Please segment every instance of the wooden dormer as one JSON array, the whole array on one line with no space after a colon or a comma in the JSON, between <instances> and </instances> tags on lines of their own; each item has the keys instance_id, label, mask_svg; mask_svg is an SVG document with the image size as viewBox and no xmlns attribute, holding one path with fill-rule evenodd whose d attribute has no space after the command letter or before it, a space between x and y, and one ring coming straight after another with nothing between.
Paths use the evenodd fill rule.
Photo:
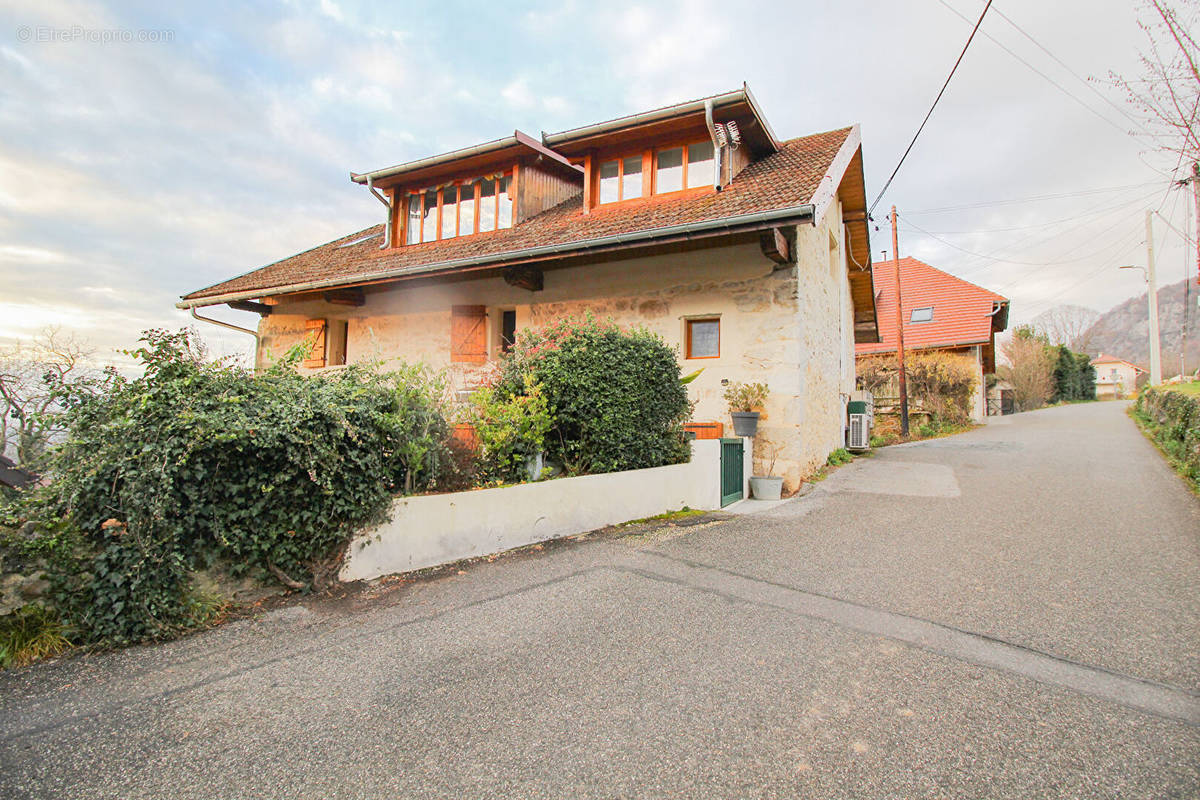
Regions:
<instances>
[{"instance_id":1,"label":"wooden dormer","mask_svg":"<svg viewBox=\"0 0 1200 800\"><path fill-rule=\"evenodd\" d=\"M516 130L513 136L426 159L351 176L354 182L368 186L387 197L391 237L385 246L393 248L470 235L483 235L514 226L582 192L584 180L582 169L528 135Z\"/></svg>"}]
</instances>

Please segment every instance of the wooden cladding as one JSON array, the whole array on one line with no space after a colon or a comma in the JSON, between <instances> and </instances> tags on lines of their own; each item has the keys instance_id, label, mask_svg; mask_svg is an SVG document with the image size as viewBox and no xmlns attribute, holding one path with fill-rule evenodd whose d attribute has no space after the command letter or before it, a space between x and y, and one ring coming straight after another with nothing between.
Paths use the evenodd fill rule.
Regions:
<instances>
[{"instance_id":1,"label":"wooden cladding","mask_svg":"<svg viewBox=\"0 0 1200 800\"><path fill-rule=\"evenodd\" d=\"M306 337L313 341L308 355L302 363L304 367L313 369L326 367L326 343L327 321L323 319L306 320Z\"/></svg>"},{"instance_id":2,"label":"wooden cladding","mask_svg":"<svg viewBox=\"0 0 1200 800\"><path fill-rule=\"evenodd\" d=\"M487 314L485 306L453 306L451 317L451 362L481 364L487 361Z\"/></svg>"}]
</instances>

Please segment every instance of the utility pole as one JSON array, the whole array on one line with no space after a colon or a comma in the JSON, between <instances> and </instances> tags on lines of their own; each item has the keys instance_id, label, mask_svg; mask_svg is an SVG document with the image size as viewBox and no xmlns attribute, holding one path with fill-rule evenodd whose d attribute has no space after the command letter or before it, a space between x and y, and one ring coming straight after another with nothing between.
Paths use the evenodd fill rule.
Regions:
<instances>
[{"instance_id":1,"label":"utility pole","mask_svg":"<svg viewBox=\"0 0 1200 800\"><path fill-rule=\"evenodd\" d=\"M1182 312L1182 319L1180 341L1180 377L1187 375L1186 364L1186 353L1190 295L1190 284L1187 279L1188 267L1188 255L1185 245L1184 250L1184 300ZM1183 230L1185 241L1190 234L1191 229L1188 209L1185 203L1184 212L1184 221ZM1197 235L1200 239L1200 224L1198 224Z\"/></svg>"},{"instance_id":2,"label":"utility pole","mask_svg":"<svg viewBox=\"0 0 1200 800\"><path fill-rule=\"evenodd\" d=\"M1200 285L1200 161L1194 161L1192 175L1190 179L1194 197L1194 214L1197 224L1197 238L1196 251L1197 273L1197 284Z\"/></svg>"},{"instance_id":3,"label":"utility pole","mask_svg":"<svg viewBox=\"0 0 1200 800\"><path fill-rule=\"evenodd\" d=\"M897 211L894 204L891 209L891 215L894 273L896 288L896 309L897 351L899 367L899 384L901 411L901 433L906 439L909 435L909 412L905 360L901 281L901 275L898 242Z\"/></svg>"},{"instance_id":4,"label":"utility pole","mask_svg":"<svg viewBox=\"0 0 1200 800\"><path fill-rule=\"evenodd\" d=\"M1149 385L1158 385L1162 383L1160 341L1158 314L1157 291L1155 268L1152 211L1146 210L1148 304L1149 318L1150 372Z\"/></svg>"}]
</instances>

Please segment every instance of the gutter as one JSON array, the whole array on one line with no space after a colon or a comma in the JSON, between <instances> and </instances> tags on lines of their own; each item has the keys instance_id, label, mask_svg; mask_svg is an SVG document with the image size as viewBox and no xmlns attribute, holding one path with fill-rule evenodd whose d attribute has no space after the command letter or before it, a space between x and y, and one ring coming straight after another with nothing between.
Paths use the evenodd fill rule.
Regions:
<instances>
[{"instance_id":1,"label":"gutter","mask_svg":"<svg viewBox=\"0 0 1200 800\"><path fill-rule=\"evenodd\" d=\"M351 181L360 184L369 184L381 179L404 173L441 165L474 156L497 152L520 145L528 147L538 153L575 171L583 171L560 154L550 149L537 139L516 129L513 135L481 144L402 164L363 173L351 173Z\"/></svg>"},{"instance_id":2,"label":"gutter","mask_svg":"<svg viewBox=\"0 0 1200 800\"><path fill-rule=\"evenodd\" d=\"M763 116L746 83L740 89L685 103L604 122L551 134L542 133L542 142L550 147L574 140L611 132L648 123L672 118L684 114L704 111L707 106L712 108L744 102L750 106L757 120L770 140L774 150L779 151L779 142Z\"/></svg>"},{"instance_id":3,"label":"gutter","mask_svg":"<svg viewBox=\"0 0 1200 800\"><path fill-rule=\"evenodd\" d=\"M794 219L815 224L815 206L812 203L694 223L688 223L590 239L451 260L413 267L404 267L361 276L349 280L345 277L336 277L269 288L261 288L182 300L176 304L177 308L188 309L225 303L232 301L311 291L368 282L375 282L453 269L513 260L525 260L636 242L650 242L656 239L672 236L716 233L736 227Z\"/></svg>"}]
</instances>

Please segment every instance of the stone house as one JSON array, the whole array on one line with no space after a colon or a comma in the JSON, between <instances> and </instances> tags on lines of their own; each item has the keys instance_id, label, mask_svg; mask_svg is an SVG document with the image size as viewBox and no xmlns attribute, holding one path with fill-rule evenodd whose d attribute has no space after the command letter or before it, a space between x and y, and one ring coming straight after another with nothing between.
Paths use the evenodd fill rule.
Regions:
<instances>
[{"instance_id":1,"label":"stone house","mask_svg":"<svg viewBox=\"0 0 1200 800\"><path fill-rule=\"evenodd\" d=\"M981 423L987 415L986 376L995 372L995 335L1008 327L1009 299L942 271L914 258L906 257L899 260L901 288L901 315L906 353L924 350L935 350L956 353L969 360L977 375L977 389L971 401L971 418ZM878 264L874 277L880 336L878 342L857 342L855 350L857 358L896 352L898 345L896 306L896 270L894 260Z\"/></svg>"},{"instance_id":2,"label":"stone house","mask_svg":"<svg viewBox=\"0 0 1200 800\"><path fill-rule=\"evenodd\" d=\"M1090 362L1096 371L1095 386L1097 399L1123 398L1132 394L1136 391L1138 375L1148 373L1145 369L1125 360L1101 352Z\"/></svg>"},{"instance_id":3,"label":"stone house","mask_svg":"<svg viewBox=\"0 0 1200 800\"><path fill-rule=\"evenodd\" d=\"M705 369L689 386L697 422L731 423L722 393L729 382L766 382L771 390L760 429L760 452L778 449L777 471L793 487L844 442L845 403L854 386L854 343L877 340L860 133L857 126L786 140L777 139L747 86L731 92L537 138L521 133L429 158L350 176L384 205L384 222L183 297L179 307L193 310L220 304L262 315L255 332L260 365L308 336L314 343L304 368L319 371L362 360L399 358L449 370L456 388L468 391L523 330L589 311L623 325L645 325L676 348L684 373Z\"/></svg>"}]
</instances>

